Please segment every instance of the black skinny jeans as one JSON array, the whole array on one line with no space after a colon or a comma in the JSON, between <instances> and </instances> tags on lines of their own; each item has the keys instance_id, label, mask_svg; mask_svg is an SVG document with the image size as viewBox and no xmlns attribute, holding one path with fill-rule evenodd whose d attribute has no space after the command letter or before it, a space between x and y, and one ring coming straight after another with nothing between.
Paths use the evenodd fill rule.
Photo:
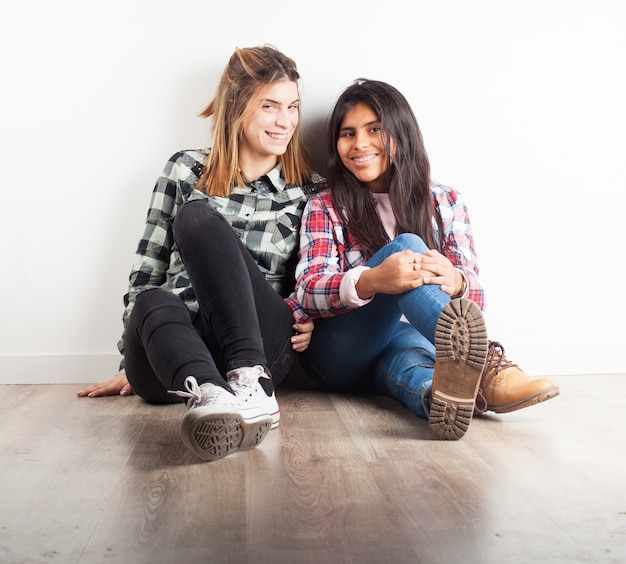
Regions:
<instances>
[{"instance_id":1,"label":"black skinny jeans","mask_svg":"<svg viewBox=\"0 0 626 564\"><path fill-rule=\"evenodd\" d=\"M261 365L276 385L287 375L294 358L290 338L293 334L293 318L290 308L264 277L257 264L224 217L205 201L190 201L181 206L174 220L174 236L199 304L199 312L191 313L182 300L168 291L160 288L147 290L138 295L128 322L125 351L126 375L134 391L145 400L156 403L173 403L181 400L167 390L184 390L184 379L192 374L200 384L207 382L225 386L225 373L239 367Z\"/></svg>"}]
</instances>

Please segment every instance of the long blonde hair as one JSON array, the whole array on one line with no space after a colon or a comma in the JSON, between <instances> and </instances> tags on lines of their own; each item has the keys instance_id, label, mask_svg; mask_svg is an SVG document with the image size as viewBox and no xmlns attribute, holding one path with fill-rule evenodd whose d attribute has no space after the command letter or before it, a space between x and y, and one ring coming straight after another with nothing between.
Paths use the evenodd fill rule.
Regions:
<instances>
[{"instance_id":1,"label":"long blonde hair","mask_svg":"<svg viewBox=\"0 0 626 564\"><path fill-rule=\"evenodd\" d=\"M250 103L259 97L268 88L275 83L286 80L298 83L300 78L295 62L271 45L264 45L259 47L237 48L231 56L219 82L215 97L200 114L201 117L212 117L211 131L213 142L205 169L197 184L197 188L212 196L227 196L235 186L243 186L244 182L239 165L239 142L243 126L253 107ZM278 157L285 181L289 184L303 184L310 180L310 171L305 150L301 143L299 123L285 152Z\"/></svg>"}]
</instances>

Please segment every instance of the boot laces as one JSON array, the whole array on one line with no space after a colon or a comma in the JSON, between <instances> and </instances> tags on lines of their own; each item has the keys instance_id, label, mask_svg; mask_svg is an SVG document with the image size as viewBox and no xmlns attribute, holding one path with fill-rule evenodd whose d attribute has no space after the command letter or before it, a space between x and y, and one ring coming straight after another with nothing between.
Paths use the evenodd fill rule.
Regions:
<instances>
[{"instance_id":1,"label":"boot laces","mask_svg":"<svg viewBox=\"0 0 626 564\"><path fill-rule=\"evenodd\" d=\"M476 398L475 411L479 413L483 413L488 410L488 403L484 394L497 376L499 372L508 368L518 366L506 358L504 348L498 341L490 341L487 355L481 377L481 381Z\"/></svg>"}]
</instances>

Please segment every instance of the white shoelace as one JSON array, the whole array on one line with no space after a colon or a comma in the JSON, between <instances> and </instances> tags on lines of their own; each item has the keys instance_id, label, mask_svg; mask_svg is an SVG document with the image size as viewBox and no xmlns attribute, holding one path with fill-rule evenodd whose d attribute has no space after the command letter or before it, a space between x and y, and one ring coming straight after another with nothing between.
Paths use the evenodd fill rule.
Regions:
<instances>
[{"instance_id":1,"label":"white shoelace","mask_svg":"<svg viewBox=\"0 0 626 564\"><path fill-rule=\"evenodd\" d=\"M181 397L188 398L187 404L188 408L197 407L210 404L215 403L222 394L222 391L219 386L206 386L202 389L198 384L194 376L188 376L185 380L184 384L187 391L181 391L177 390L168 392ZM225 389L224 392L228 393Z\"/></svg>"},{"instance_id":2,"label":"white shoelace","mask_svg":"<svg viewBox=\"0 0 626 564\"><path fill-rule=\"evenodd\" d=\"M249 368L237 369L237 378L229 380L229 384L236 396L246 395L251 397L255 392L255 386L259 379L263 374L265 370L259 365Z\"/></svg>"}]
</instances>

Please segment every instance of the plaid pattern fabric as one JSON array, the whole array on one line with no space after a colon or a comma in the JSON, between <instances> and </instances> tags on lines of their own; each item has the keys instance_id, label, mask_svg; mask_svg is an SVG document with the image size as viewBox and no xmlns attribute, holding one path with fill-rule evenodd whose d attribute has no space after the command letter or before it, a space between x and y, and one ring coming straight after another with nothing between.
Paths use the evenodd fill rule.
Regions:
<instances>
[{"instance_id":1,"label":"plaid pattern fabric","mask_svg":"<svg viewBox=\"0 0 626 564\"><path fill-rule=\"evenodd\" d=\"M345 273L352 268L364 265L367 260L359 246L345 227L333 204L330 191L326 190L311 198L306 206L302 220L300 243L300 256L296 271L296 290L298 299L307 314L313 317L325 317L345 312L353 308L340 300L340 286ZM443 236L447 244L446 256L450 259L454 266L463 272L468 282L467 298L477 303L482 310L486 305L483 287L478 277L479 271L470 222L465 204L460 194L451 188L432 182L431 193L434 204L441 214L444 231ZM433 223L437 240L442 240Z\"/></svg>"},{"instance_id":2,"label":"plaid pattern fabric","mask_svg":"<svg viewBox=\"0 0 626 564\"><path fill-rule=\"evenodd\" d=\"M326 182L320 175L313 174L312 183L304 186L287 185L282 177L280 164L266 175L242 187L236 187L228 197L212 197L194 188L202 173L209 153L209 149L180 151L169 159L153 190L143 234L137 248L129 279L129 291L124 297L123 333L118 345L119 351L124 355L125 329L137 295L147 288L162 287L179 296L193 313L198 310L198 304L182 261L173 239L173 221L180 206L191 200L206 200L226 218L257 262L262 272L275 290L285 297L293 288L293 260L297 247L300 221L307 199ZM287 300L297 320L306 318L293 294Z\"/></svg>"}]
</instances>

